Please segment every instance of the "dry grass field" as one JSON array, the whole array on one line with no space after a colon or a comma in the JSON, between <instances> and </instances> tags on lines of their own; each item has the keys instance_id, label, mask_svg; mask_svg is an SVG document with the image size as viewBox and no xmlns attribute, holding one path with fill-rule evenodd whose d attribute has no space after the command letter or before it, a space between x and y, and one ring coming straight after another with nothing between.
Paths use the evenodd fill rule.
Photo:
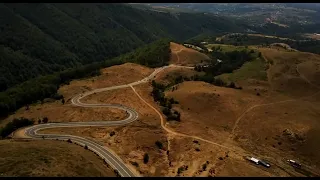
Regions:
<instances>
[{"instance_id":1,"label":"dry grass field","mask_svg":"<svg viewBox=\"0 0 320 180\"><path fill-rule=\"evenodd\" d=\"M70 144L66 142L46 140L1 140L0 143L0 177L25 177L29 176L34 177L44 176L61 177L97 177L101 176L108 177L115 177L113 170L106 165L99 157L90 151L86 150L82 147L74 144Z\"/></svg>"},{"instance_id":2,"label":"dry grass field","mask_svg":"<svg viewBox=\"0 0 320 180\"><path fill-rule=\"evenodd\" d=\"M175 43L171 42L170 44L171 52L171 59L169 63L172 64L182 65L187 66L191 66L205 61L210 59L208 56L195 50L191 48L188 48L182 45Z\"/></svg>"}]
</instances>

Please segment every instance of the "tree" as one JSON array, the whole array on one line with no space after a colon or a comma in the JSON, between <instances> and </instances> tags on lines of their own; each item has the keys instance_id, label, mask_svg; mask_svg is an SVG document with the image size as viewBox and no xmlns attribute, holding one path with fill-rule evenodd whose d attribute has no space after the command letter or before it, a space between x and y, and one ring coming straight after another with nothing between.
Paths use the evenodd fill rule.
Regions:
<instances>
[{"instance_id":1,"label":"tree","mask_svg":"<svg viewBox=\"0 0 320 180\"><path fill-rule=\"evenodd\" d=\"M169 101L169 103L174 104L175 102L173 98L170 98Z\"/></svg>"},{"instance_id":2,"label":"tree","mask_svg":"<svg viewBox=\"0 0 320 180\"><path fill-rule=\"evenodd\" d=\"M168 116L169 114L170 116L171 112L169 108L166 107L162 109L164 110L162 111L164 115Z\"/></svg>"},{"instance_id":3,"label":"tree","mask_svg":"<svg viewBox=\"0 0 320 180\"><path fill-rule=\"evenodd\" d=\"M143 160L145 164L147 164L149 160L149 156L148 153L145 153L144 155L144 159Z\"/></svg>"},{"instance_id":4,"label":"tree","mask_svg":"<svg viewBox=\"0 0 320 180\"><path fill-rule=\"evenodd\" d=\"M88 146L86 145L85 144L84 149L88 149Z\"/></svg>"},{"instance_id":5,"label":"tree","mask_svg":"<svg viewBox=\"0 0 320 180\"><path fill-rule=\"evenodd\" d=\"M156 141L155 143L158 148L161 149L163 148L163 144L159 141Z\"/></svg>"},{"instance_id":6,"label":"tree","mask_svg":"<svg viewBox=\"0 0 320 180\"><path fill-rule=\"evenodd\" d=\"M63 103L61 104L65 104L65 99L63 97L61 102Z\"/></svg>"},{"instance_id":7,"label":"tree","mask_svg":"<svg viewBox=\"0 0 320 180\"><path fill-rule=\"evenodd\" d=\"M48 122L48 118L46 117L44 117L42 121L43 123L47 123Z\"/></svg>"},{"instance_id":8,"label":"tree","mask_svg":"<svg viewBox=\"0 0 320 180\"><path fill-rule=\"evenodd\" d=\"M231 82L229 85L230 88L235 88L236 87L234 82Z\"/></svg>"},{"instance_id":9,"label":"tree","mask_svg":"<svg viewBox=\"0 0 320 180\"><path fill-rule=\"evenodd\" d=\"M67 141L68 143L72 143L71 139L68 139Z\"/></svg>"},{"instance_id":10,"label":"tree","mask_svg":"<svg viewBox=\"0 0 320 180\"><path fill-rule=\"evenodd\" d=\"M202 167L203 171L205 171L207 167L207 164L203 164Z\"/></svg>"}]
</instances>

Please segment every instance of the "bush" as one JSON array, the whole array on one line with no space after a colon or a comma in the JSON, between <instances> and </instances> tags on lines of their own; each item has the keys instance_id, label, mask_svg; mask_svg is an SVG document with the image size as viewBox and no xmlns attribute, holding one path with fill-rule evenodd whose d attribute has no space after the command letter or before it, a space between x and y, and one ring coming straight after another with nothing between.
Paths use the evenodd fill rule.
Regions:
<instances>
[{"instance_id":1,"label":"bush","mask_svg":"<svg viewBox=\"0 0 320 180\"><path fill-rule=\"evenodd\" d=\"M156 141L155 143L158 148L161 149L163 148L163 144L159 141Z\"/></svg>"},{"instance_id":2,"label":"bush","mask_svg":"<svg viewBox=\"0 0 320 180\"><path fill-rule=\"evenodd\" d=\"M115 169L114 172L116 175L116 177L121 177L118 171L118 170Z\"/></svg>"},{"instance_id":3,"label":"bush","mask_svg":"<svg viewBox=\"0 0 320 180\"><path fill-rule=\"evenodd\" d=\"M233 82L231 82L228 87L232 88L236 88L235 83Z\"/></svg>"},{"instance_id":4,"label":"bush","mask_svg":"<svg viewBox=\"0 0 320 180\"><path fill-rule=\"evenodd\" d=\"M178 172L176 173L181 174L184 170L184 168L183 167L179 167L178 170Z\"/></svg>"},{"instance_id":5,"label":"bush","mask_svg":"<svg viewBox=\"0 0 320 180\"><path fill-rule=\"evenodd\" d=\"M143 160L145 164L147 164L149 160L149 156L147 152L146 154L145 152Z\"/></svg>"},{"instance_id":6,"label":"bush","mask_svg":"<svg viewBox=\"0 0 320 180\"><path fill-rule=\"evenodd\" d=\"M29 125L33 125L34 123L34 121L32 120L30 120L26 118L21 117L23 118L18 119L16 118L12 120L12 121L8 123L3 127L0 130L0 134L2 138L5 138L6 137L16 130L22 127L29 126Z\"/></svg>"},{"instance_id":7,"label":"bush","mask_svg":"<svg viewBox=\"0 0 320 180\"><path fill-rule=\"evenodd\" d=\"M86 149L87 151L88 147L87 144L86 146L85 144L84 149Z\"/></svg>"},{"instance_id":8,"label":"bush","mask_svg":"<svg viewBox=\"0 0 320 180\"><path fill-rule=\"evenodd\" d=\"M46 117L44 117L42 121L43 123L47 123L48 122L48 118Z\"/></svg>"},{"instance_id":9,"label":"bush","mask_svg":"<svg viewBox=\"0 0 320 180\"><path fill-rule=\"evenodd\" d=\"M52 97L53 99L58 100L63 99L63 95L61 95L57 93L55 93Z\"/></svg>"},{"instance_id":10,"label":"bush","mask_svg":"<svg viewBox=\"0 0 320 180\"><path fill-rule=\"evenodd\" d=\"M133 161L129 162L134 166L139 167L139 164L136 162L131 162Z\"/></svg>"},{"instance_id":11,"label":"bush","mask_svg":"<svg viewBox=\"0 0 320 180\"><path fill-rule=\"evenodd\" d=\"M113 130L110 134L111 137L115 135L115 132Z\"/></svg>"},{"instance_id":12,"label":"bush","mask_svg":"<svg viewBox=\"0 0 320 180\"><path fill-rule=\"evenodd\" d=\"M68 139L67 142L72 143L71 139Z\"/></svg>"},{"instance_id":13,"label":"bush","mask_svg":"<svg viewBox=\"0 0 320 180\"><path fill-rule=\"evenodd\" d=\"M207 164L203 164L202 167L203 171L205 171L207 167Z\"/></svg>"}]
</instances>

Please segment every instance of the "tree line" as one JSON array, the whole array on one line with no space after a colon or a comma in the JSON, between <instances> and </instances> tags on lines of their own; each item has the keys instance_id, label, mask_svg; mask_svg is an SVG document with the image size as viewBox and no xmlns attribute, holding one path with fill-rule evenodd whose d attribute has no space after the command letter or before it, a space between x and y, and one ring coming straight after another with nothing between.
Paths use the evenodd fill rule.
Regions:
<instances>
[{"instance_id":1,"label":"tree line","mask_svg":"<svg viewBox=\"0 0 320 180\"><path fill-rule=\"evenodd\" d=\"M33 125L34 123L34 121L26 118L21 117L23 118L16 118L11 121L4 126L5 127L0 128L0 136L3 138L7 137L9 135L16 130L22 127L29 126L29 125Z\"/></svg>"},{"instance_id":2,"label":"tree line","mask_svg":"<svg viewBox=\"0 0 320 180\"><path fill-rule=\"evenodd\" d=\"M169 87L159 83L157 83L153 80L151 84L152 84L153 89L151 93L154 99L154 101L159 102L160 106L162 107L162 111L165 116L166 116L168 121L172 120L179 121L180 121L180 113L177 111L172 109L172 105L175 104L176 104L180 103L172 98L169 99L165 97L164 91Z\"/></svg>"},{"instance_id":3,"label":"tree line","mask_svg":"<svg viewBox=\"0 0 320 180\"><path fill-rule=\"evenodd\" d=\"M4 91L9 88L40 75L45 75L88 64L95 62L102 62L106 59L111 59L120 55L147 44L163 38L171 38L177 41L182 41L191 37L195 36L203 31L210 32L222 31L227 32L234 30L243 31L242 27L231 22L227 19L200 13L196 14L182 13L177 18L169 13L161 13L153 11L136 9L127 4L119 3L113 4L91 3L0 3L0 72L2 75L0 79L0 91Z\"/></svg>"},{"instance_id":4,"label":"tree line","mask_svg":"<svg viewBox=\"0 0 320 180\"><path fill-rule=\"evenodd\" d=\"M128 62L137 63L145 65L149 67L155 67L162 66L168 64L169 59L170 55L170 50L169 39L162 39L147 45L143 47L139 48L134 51L103 62L98 62L79 67L73 69L69 69L64 71L55 73L50 75L42 76L30 80L20 84L5 91L0 93L0 108L1 116L5 116L23 106L37 102L42 100L46 98L53 98L58 96L57 91L61 85L68 84L71 80L76 79L87 77L95 76L100 74L100 69L103 68L121 64Z\"/></svg>"}]
</instances>

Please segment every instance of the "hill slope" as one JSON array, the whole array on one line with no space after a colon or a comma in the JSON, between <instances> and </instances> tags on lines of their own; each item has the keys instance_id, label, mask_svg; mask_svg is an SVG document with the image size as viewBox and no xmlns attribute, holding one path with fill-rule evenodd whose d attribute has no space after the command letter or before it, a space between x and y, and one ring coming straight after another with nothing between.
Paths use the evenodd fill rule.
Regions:
<instances>
[{"instance_id":1,"label":"hill slope","mask_svg":"<svg viewBox=\"0 0 320 180\"><path fill-rule=\"evenodd\" d=\"M58 71L68 68L85 64L96 62L115 57L163 37L171 38L180 41L190 38L206 31L215 32L228 32L235 31L240 32L244 29L228 19L211 15L182 13L179 15L136 9L124 4L81 4L43 3L27 4L21 3L17 4L3 3L0 6L0 41L1 49L5 49L12 52L10 58L6 57L6 53L0 55L0 71L4 76L0 79L1 91L36 76ZM28 61L34 61L33 68L23 68L21 56L27 56ZM19 70L27 71L16 77ZM42 72L38 69L44 69ZM9 59L12 63L8 63Z\"/></svg>"},{"instance_id":2,"label":"hill slope","mask_svg":"<svg viewBox=\"0 0 320 180\"><path fill-rule=\"evenodd\" d=\"M85 148L65 142L61 142L46 140L42 141L34 140L1 140L0 143L1 158L0 177L5 176L5 177L12 176L19 177L32 176L30 177L39 176L74 176L76 177L87 176L91 177L96 176L103 176L114 177L116 176L112 169L103 164L103 161L93 153L84 149Z\"/></svg>"}]
</instances>

